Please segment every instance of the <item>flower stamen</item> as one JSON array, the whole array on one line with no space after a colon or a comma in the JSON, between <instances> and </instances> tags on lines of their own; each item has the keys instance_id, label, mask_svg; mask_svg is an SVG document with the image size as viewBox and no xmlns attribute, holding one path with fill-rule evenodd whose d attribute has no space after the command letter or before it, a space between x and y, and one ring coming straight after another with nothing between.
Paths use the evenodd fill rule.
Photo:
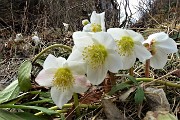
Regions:
<instances>
[{"instance_id":1,"label":"flower stamen","mask_svg":"<svg viewBox=\"0 0 180 120\"><path fill-rule=\"evenodd\" d=\"M103 45L99 44L95 44L91 46L89 46L84 48L84 50L82 54L84 58L83 59L87 61L88 64L92 66L92 68L96 68L99 67L104 64L106 58L108 54L107 50L106 49Z\"/></svg>"},{"instance_id":2,"label":"flower stamen","mask_svg":"<svg viewBox=\"0 0 180 120\"><path fill-rule=\"evenodd\" d=\"M127 56L126 55L128 56L132 54L134 46L134 42L132 38L128 36L125 36L120 39L122 40L118 40L116 41L119 49L119 54L123 56Z\"/></svg>"},{"instance_id":3,"label":"flower stamen","mask_svg":"<svg viewBox=\"0 0 180 120\"><path fill-rule=\"evenodd\" d=\"M101 32L102 30L101 25L94 23L92 23L91 26L91 31L94 32Z\"/></svg>"},{"instance_id":4,"label":"flower stamen","mask_svg":"<svg viewBox=\"0 0 180 120\"><path fill-rule=\"evenodd\" d=\"M54 78L52 82L53 82L53 86L54 86L61 90L69 89L73 86L74 82L74 78L72 72L67 68L59 68L56 72L54 76Z\"/></svg>"},{"instance_id":5,"label":"flower stamen","mask_svg":"<svg viewBox=\"0 0 180 120\"><path fill-rule=\"evenodd\" d=\"M151 54L151 55L155 55L156 51L155 43L156 44L157 43L154 39L149 43L151 44L145 43L144 45L149 51Z\"/></svg>"}]
</instances>

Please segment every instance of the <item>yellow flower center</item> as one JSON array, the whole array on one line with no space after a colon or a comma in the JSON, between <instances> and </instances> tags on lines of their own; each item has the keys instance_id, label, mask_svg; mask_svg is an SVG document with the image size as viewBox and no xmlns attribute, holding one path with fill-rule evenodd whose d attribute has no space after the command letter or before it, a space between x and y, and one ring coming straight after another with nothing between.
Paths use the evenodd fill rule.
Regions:
<instances>
[{"instance_id":1,"label":"yellow flower center","mask_svg":"<svg viewBox=\"0 0 180 120\"><path fill-rule=\"evenodd\" d=\"M106 49L103 45L99 44L95 45L94 43L94 45L86 47L84 49L82 54L84 58L83 59L87 61L88 64L92 66L92 68L96 68L104 64L106 58L108 54L107 50Z\"/></svg>"},{"instance_id":2,"label":"yellow flower center","mask_svg":"<svg viewBox=\"0 0 180 120\"><path fill-rule=\"evenodd\" d=\"M123 56L127 55L128 56L132 54L134 46L134 42L132 38L128 36L125 36L120 39L122 40L116 41L119 49L119 54Z\"/></svg>"},{"instance_id":3,"label":"yellow flower center","mask_svg":"<svg viewBox=\"0 0 180 120\"><path fill-rule=\"evenodd\" d=\"M158 43L153 39L150 43L149 45L148 43L146 44L145 42L144 46L150 51L151 55L155 55L156 51L155 43L156 44Z\"/></svg>"},{"instance_id":4,"label":"yellow flower center","mask_svg":"<svg viewBox=\"0 0 180 120\"><path fill-rule=\"evenodd\" d=\"M102 30L101 25L93 23L92 25L91 23L91 31L94 32L101 32Z\"/></svg>"},{"instance_id":5,"label":"yellow flower center","mask_svg":"<svg viewBox=\"0 0 180 120\"><path fill-rule=\"evenodd\" d=\"M69 89L73 86L74 82L74 78L72 72L67 68L59 68L56 72L54 76L53 82L52 80L53 86L54 86L61 90Z\"/></svg>"}]
</instances>

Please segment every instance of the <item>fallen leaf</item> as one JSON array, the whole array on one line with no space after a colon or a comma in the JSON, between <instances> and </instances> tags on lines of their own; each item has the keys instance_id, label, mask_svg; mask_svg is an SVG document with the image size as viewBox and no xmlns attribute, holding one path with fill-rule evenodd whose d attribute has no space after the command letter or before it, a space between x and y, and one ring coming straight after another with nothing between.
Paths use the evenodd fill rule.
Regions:
<instances>
[{"instance_id":1,"label":"fallen leaf","mask_svg":"<svg viewBox=\"0 0 180 120\"><path fill-rule=\"evenodd\" d=\"M110 99L103 99L102 102L103 109L106 116L108 120L127 120L127 119L121 111L112 103Z\"/></svg>"}]
</instances>

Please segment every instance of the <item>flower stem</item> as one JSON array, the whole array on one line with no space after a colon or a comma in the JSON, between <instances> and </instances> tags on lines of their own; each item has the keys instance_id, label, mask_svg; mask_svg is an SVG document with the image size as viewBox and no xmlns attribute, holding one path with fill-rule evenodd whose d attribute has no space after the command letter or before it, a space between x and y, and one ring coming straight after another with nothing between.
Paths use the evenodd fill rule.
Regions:
<instances>
[{"instance_id":1,"label":"flower stem","mask_svg":"<svg viewBox=\"0 0 180 120\"><path fill-rule=\"evenodd\" d=\"M135 79L139 82L144 81L142 82L147 82L149 83L145 84L145 86L150 84L151 82L151 84L154 83L162 84L167 86L176 88L180 88L180 84L173 83L169 81L159 80L160 79L146 78L137 78ZM124 83L132 83L132 81L127 81Z\"/></svg>"},{"instance_id":2,"label":"flower stem","mask_svg":"<svg viewBox=\"0 0 180 120\"><path fill-rule=\"evenodd\" d=\"M116 75L114 73L110 72L109 73L109 74L111 82L111 86L115 85L116 84L116 80L114 75Z\"/></svg>"},{"instance_id":3,"label":"flower stem","mask_svg":"<svg viewBox=\"0 0 180 120\"><path fill-rule=\"evenodd\" d=\"M134 68L132 66L129 70L129 75L133 76L134 75L133 72Z\"/></svg>"},{"instance_id":4,"label":"flower stem","mask_svg":"<svg viewBox=\"0 0 180 120\"><path fill-rule=\"evenodd\" d=\"M146 59L145 68L145 77L148 78L149 78L149 74L150 64L150 59L148 59L147 61Z\"/></svg>"},{"instance_id":5,"label":"flower stem","mask_svg":"<svg viewBox=\"0 0 180 120\"><path fill-rule=\"evenodd\" d=\"M79 102L78 98L78 94L77 93L73 93L74 103L76 114L77 118L81 115L80 110Z\"/></svg>"},{"instance_id":6,"label":"flower stem","mask_svg":"<svg viewBox=\"0 0 180 120\"><path fill-rule=\"evenodd\" d=\"M43 50L38 54L36 55L32 61L32 64L44 53L48 50L54 48L59 47L64 48L70 51L72 51L72 48L68 46L61 44L55 44L50 46L49 46Z\"/></svg>"},{"instance_id":7,"label":"flower stem","mask_svg":"<svg viewBox=\"0 0 180 120\"><path fill-rule=\"evenodd\" d=\"M55 106L54 106L48 109L52 110L56 110L56 112L59 113L66 113L67 111L67 110L63 108L70 108L74 105L71 103L67 104L64 104L62 108L62 110L57 110L59 107ZM84 104L80 104L78 105L82 108L95 109L103 107L100 105L92 105ZM36 113L35 115L42 115L45 113L41 111L41 112Z\"/></svg>"}]
</instances>

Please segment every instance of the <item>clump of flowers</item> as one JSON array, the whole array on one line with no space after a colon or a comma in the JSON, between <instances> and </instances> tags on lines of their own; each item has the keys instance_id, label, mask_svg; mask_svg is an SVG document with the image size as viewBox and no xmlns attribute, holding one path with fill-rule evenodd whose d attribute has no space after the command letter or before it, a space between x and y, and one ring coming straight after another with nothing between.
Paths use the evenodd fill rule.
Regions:
<instances>
[{"instance_id":1,"label":"clump of flowers","mask_svg":"<svg viewBox=\"0 0 180 120\"><path fill-rule=\"evenodd\" d=\"M119 70L132 68L137 58L138 58L140 62L144 62L150 59L150 65L156 69L163 68L167 61L167 54L177 52L177 46L175 42L166 34L162 32L150 35L145 42L142 35L138 33L131 30L124 29L118 28L109 28L106 33L104 20L105 16L104 12L99 14L93 11L89 22L88 20L83 20L82 23L84 26L82 31L78 31L73 33L73 37L74 45L72 52L69 56L67 60L61 57L56 58L56 57L50 54L46 59L43 66L43 70L39 73L35 80L39 85L44 86L51 87L51 96L56 105L61 108L66 103L71 99L73 93L82 93L88 90L91 84L98 85L103 82L106 76L108 71L116 74Z\"/></svg>"}]
</instances>

